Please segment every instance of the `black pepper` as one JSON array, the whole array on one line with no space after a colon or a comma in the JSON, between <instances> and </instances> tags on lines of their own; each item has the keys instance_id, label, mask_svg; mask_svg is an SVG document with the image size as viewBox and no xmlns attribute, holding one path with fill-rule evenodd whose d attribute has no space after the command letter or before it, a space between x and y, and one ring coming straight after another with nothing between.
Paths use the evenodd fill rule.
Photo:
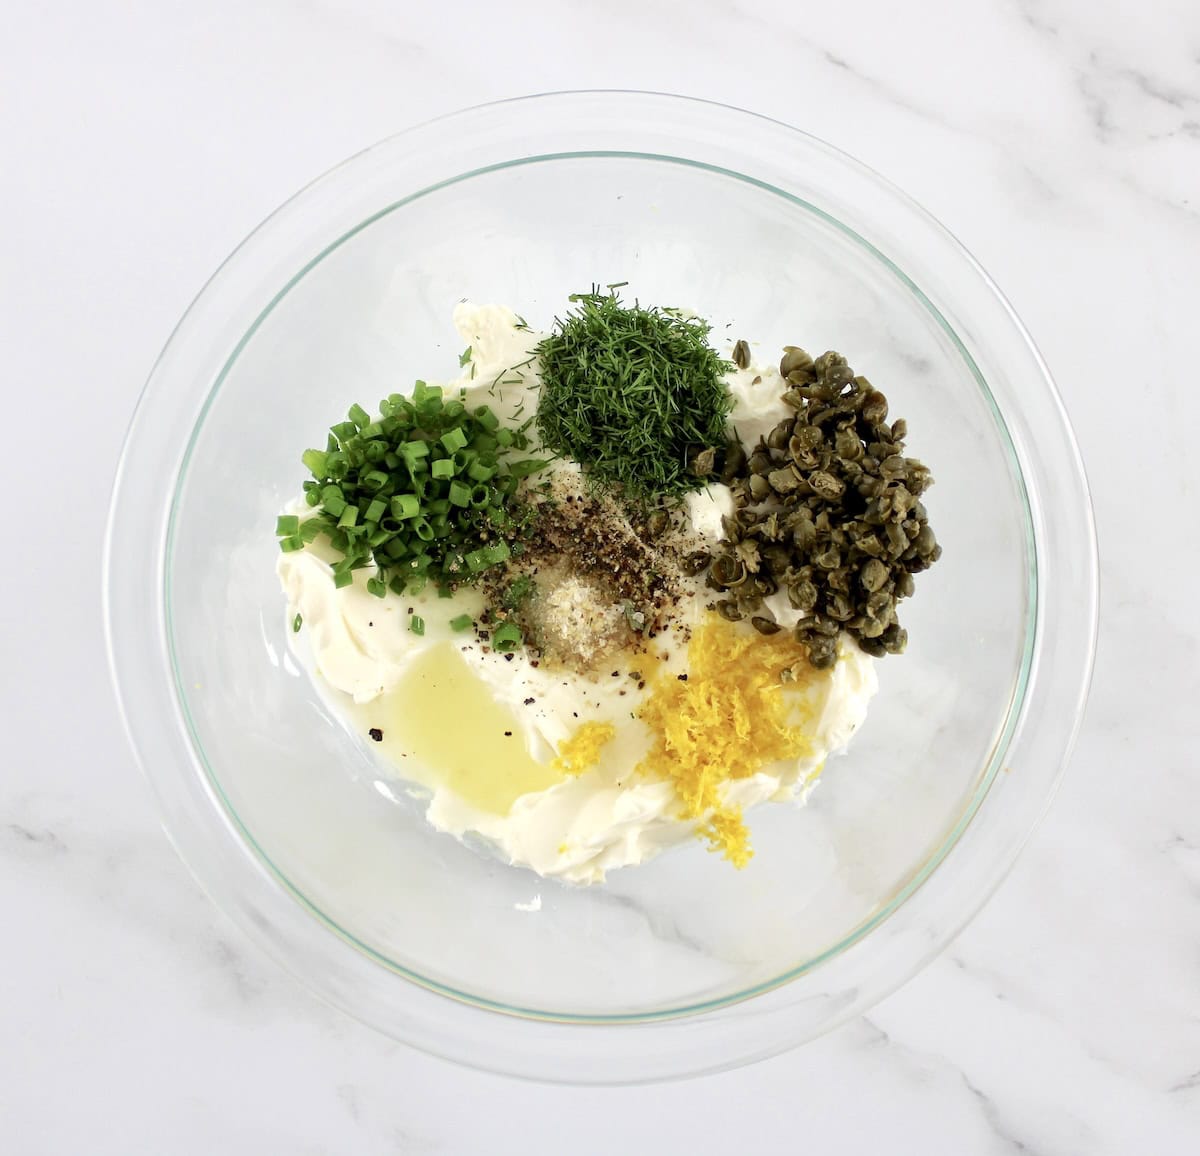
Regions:
<instances>
[{"instance_id":1,"label":"black pepper","mask_svg":"<svg viewBox=\"0 0 1200 1156\"><path fill-rule=\"evenodd\" d=\"M371 739L377 742L383 741L383 733L381 729L376 727L373 727L369 729L368 733Z\"/></svg>"}]
</instances>

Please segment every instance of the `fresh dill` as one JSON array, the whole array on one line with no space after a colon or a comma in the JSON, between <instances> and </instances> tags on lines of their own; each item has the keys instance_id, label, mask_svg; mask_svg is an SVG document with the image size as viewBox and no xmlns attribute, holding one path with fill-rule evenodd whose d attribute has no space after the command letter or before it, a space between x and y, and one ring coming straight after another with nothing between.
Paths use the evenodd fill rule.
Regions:
<instances>
[{"instance_id":1,"label":"fresh dill","mask_svg":"<svg viewBox=\"0 0 1200 1156\"><path fill-rule=\"evenodd\" d=\"M722 377L731 367L708 344L709 323L665 309L623 305L614 285L602 293L595 285L590 293L570 296L576 308L555 322L554 330L538 346L543 381L536 422L544 448L581 462L594 483L619 486L628 497L638 501L677 497L707 483L688 467L699 452L725 444L725 423L733 404Z\"/></svg>"}]
</instances>

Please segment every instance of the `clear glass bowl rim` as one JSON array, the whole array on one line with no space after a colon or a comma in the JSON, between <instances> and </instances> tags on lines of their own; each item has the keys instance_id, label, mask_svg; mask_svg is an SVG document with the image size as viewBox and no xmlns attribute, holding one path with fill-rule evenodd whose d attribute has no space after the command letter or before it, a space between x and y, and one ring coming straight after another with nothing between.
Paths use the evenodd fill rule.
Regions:
<instances>
[{"instance_id":1,"label":"clear glass bowl rim","mask_svg":"<svg viewBox=\"0 0 1200 1156\"><path fill-rule=\"evenodd\" d=\"M336 167L290 200L248 237L198 295L167 343L137 405L116 476L105 553L106 632L114 681L130 741L161 805L168 835L212 899L301 980L336 1005L407 1043L475 1066L539 1078L591 1082L632 1082L708 1071L763 1057L828 1029L875 1002L927 962L965 925L1003 878L1057 786L1082 715L1090 676L1096 629L1097 563L1090 502L1080 456L1049 373L1012 309L962 246L916 204L863 165L797 129L729 107L660 93L572 92L540 95L471 108L397 134ZM574 145L566 154L663 155L632 144L645 136L701 151L705 161L669 154L667 159L719 168L795 200L797 195L743 171L753 166L711 164L714 148L725 158L730 138L814 150L936 243L982 288L1008 342L1024 356L1040 389L1020 394L1020 407L1006 407L974 370L1012 447L1026 493L1037 576L1036 616L1027 653L1025 689L1011 709L1008 748L1001 748L952 834L896 899L824 957L720 1003L606 1024L592 1017L536 1017L441 989L364 949L277 874L226 806L189 734L185 708L175 693L166 578L173 502L194 432L212 393L258 321L231 344L230 317L265 316L287 289L255 308L276 264L288 272L274 284L294 284L297 251L319 254L303 264L307 271L331 246L297 247L297 237L329 232L313 209L323 199L327 208L370 167L395 181L397 168L413 182L406 201L449 183L424 179L433 137L444 151L452 181L489 168L544 158L564 134ZM1002 760L1047 768L1038 789L1009 823L971 896L956 896L932 933L919 933L935 871L967 833ZM889 966L865 967L870 982L848 985L829 969L888 930ZM155 464L174 480L161 506L148 505L126 482ZM961 348L955 323L888 256L874 252L922 297ZM800 978L819 974L821 991L796 992ZM833 222L873 250L853 224L833 215ZM386 986L388 1015L380 1016L380 978ZM1053 648L1046 648L1047 613L1055 624ZM226 302L242 298L251 307L231 310ZM171 678L146 679L150 667ZM1069 591L1059 572L1072 569ZM514 146L532 155L502 154ZM1038 708L1050 698L1060 709ZM192 394L179 405L180 387ZM1031 395L1041 412L1028 412Z\"/></svg>"}]
</instances>

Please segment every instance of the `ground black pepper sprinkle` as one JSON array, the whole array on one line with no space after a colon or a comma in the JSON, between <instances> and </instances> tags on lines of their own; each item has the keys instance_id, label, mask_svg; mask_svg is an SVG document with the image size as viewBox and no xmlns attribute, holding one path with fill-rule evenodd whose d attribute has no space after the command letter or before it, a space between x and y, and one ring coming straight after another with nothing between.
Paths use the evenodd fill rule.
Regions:
<instances>
[{"instance_id":1,"label":"ground black pepper sprinkle","mask_svg":"<svg viewBox=\"0 0 1200 1156\"><path fill-rule=\"evenodd\" d=\"M382 741L383 737L382 729L375 727L369 729L368 733L371 739L377 742Z\"/></svg>"}]
</instances>

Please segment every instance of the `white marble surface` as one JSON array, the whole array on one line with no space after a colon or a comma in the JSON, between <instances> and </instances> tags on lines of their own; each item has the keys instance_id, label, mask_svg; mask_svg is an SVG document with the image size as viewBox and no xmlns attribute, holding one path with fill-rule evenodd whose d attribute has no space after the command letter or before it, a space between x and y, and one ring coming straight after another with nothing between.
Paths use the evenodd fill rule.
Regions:
<instances>
[{"instance_id":1,"label":"white marble surface","mask_svg":"<svg viewBox=\"0 0 1200 1156\"><path fill-rule=\"evenodd\" d=\"M638 0L422 5L360 0L109 0L7 5L0 45L0 385L10 557L0 572L0 721L7 751L0 780L0 903L5 925L0 991L0 1150L9 1153L598 1153L631 1142L641 1152L1180 1153L1200 1151L1200 664L1193 573L1199 563L1194 468L1200 409L1200 10L1194 0L921 0L810 4L770 0ZM117 724L102 653L98 585L101 530L111 472L131 405L159 347L198 286L238 240L291 191L336 161L397 128L459 106L543 88L654 87L723 100L800 124L880 169L941 217L994 275L1038 339L1065 396L1090 467L1103 549L1103 629L1090 715L1064 791L1008 883L946 955L862 1020L802 1050L747 1070L692 1083L629 1091L546 1089L452 1068L390 1043L321 1005L254 951L199 892L166 843Z\"/></svg>"}]
</instances>

